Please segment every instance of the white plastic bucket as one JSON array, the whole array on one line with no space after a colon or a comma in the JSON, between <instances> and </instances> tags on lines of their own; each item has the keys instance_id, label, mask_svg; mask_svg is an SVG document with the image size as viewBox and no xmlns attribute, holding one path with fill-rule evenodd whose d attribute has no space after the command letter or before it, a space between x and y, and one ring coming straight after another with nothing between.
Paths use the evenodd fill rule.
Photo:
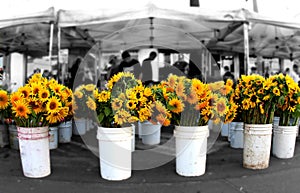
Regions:
<instances>
[{"instance_id":1,"label":"white plastic bucket","mask_svg":"<svg viewBox=\"0 0 300 193\"><path fill-rule=\"evenodd\" d=\"M229 130L229 126L230 124L229 123L225 124L223 123L221 130L221 136L226 137L228 137Z\"/></svg>"},{"instance_id":2,"label":"white plastic bucket","mask_svg":"<svg viewBox=\"0 0 300 193\"><path fill-rule=\"evenodd\" d=\"M59 125L58 130L59 128L58 133L58 142L61 143L67 143L71 142L72 130L72 121L66 121L68 122L63 122Z\"/></svg>"},{"instance_id":3,"label":"white plastic bucket","mask_svg":"<svg viewBox=\"0 0 300 193\"><path fill-rule=\"evenodd\" d=\"M131 176L131 171L132 143L131 138L132 140L132 127L118 128L110 128L98 127L97 137L99 145L100 165L100 173L102 177L107 180L118 181L122 180L127 179Z\"/></svg>"},{"instance_id":4,"label":"white plastic bucket","mask_svg":"<svg viewBox=\"0 0 300 193\"><path fill-rule=\"evenodd\" d=\"M233 148L243 148L244 144L244 123L242 122L237 122L236 125L231 134L230 145Z\"/></svg>"},{"instance_id":5,"label":"white plastic bucket","mask_svg":"<svg viewBox=\"0 0 300 193\"><path fill-rule=\"evenodd\" d=\"M233 130L234 130L237 123L238 122L231 122L229 125L228 136L228 140L230 143L232 132L233 134Z\"/></svg>"},{"instance_id":6,"label":"white plastic bucket","mask_svg":"<svg viewBox=\"0 0 300 193\"><path fill-rule=\"evenodd\" d=\"M146 121L148 122L145 122L141 123L141 129L142 143L148 145L156 145L160 143L161 131L161 125L159 124L151 124L153 123Z\"/></svg>"},{"instance_id":7,"label":"white plastic bucket","mask_svg":"<svg viewBox=\"0 0 300 193\"><path fill-rule=\"evenodd\" d=\"M269 164L271 146L272 130L272 124L245 124L244 133L244 142L243 161L243 165L245 168L254 169L263 169L268 168Z\"/></svg>"},{"instance_id":8,"label":"white plastic bucket","mask_svg":"<svg viewBox=\"0 0 300 193\"><path fill-rule=\"evenodd\" d=\"M275 157L284 159L291 158L294 156L295 145L296 141L296 136L298 128L298 126L278 126L278 127L274 129L273 144L272 148L272 152Z\"/></svg>"},{"instance_id":9,"label":"white plastic bucket","mask_svg":"<svg viewBox=\"0 0 300 193\"><path fill-rule=\"evenodd\" d=\"M18 131L16 125L9 125L9 136L10 146L12 149L19 150L19 146Z\"/></svg>"},{"instance_id":10,"label":"white plastic bucket","mask_svg":"<svg viewBox=\"0 0 300 193\"><path fill-rule=\"evenodd\" d=\"M3 146L9 145L8 131L7 126L6 124L0 124L0 147L5 147Z\"/></svg>"},{"instance_id":11,"label":"white plastic bucket","mask_svg":"<svg viewBox=\"0 0 300 193\"><path fill-rule=\"evenodd\" d=\"M136 131L135 126L136 125L132 124L132 138L131 143L132 147L131 145L131 151L134 152L135 150L135 129Z\"/></svg>"},{"instance_id":12,"label":"white plastic bucket","mask_svg":"<svg viewBox=\"0 0 300 193\"><path fill-rule=\"evenodd\" d=\"M137 131L136 134L138 134L139 139L142 139L142 135L141 132L142 134L141 128L142 130L142 123L140 122L138 122L138 127L136 131Z\"/></svg>"},{"instance_id":13,"label":"white plastic bucket","mask_svg":"<svg viewBox=\"0 0 300 193\"><path fill-rule=\"evenodd\" d=\"M49 146L50 150L55 149L58 147L58 127L49 127Z\"/></svg>"},{"instance_id":14,"label":"white plastic bucket","mask_svg":"<svg viewBox=\"0 0 300 193\"><path fill-rule=\"evenodd\" d=\"M279 124L280 118L281 117L277 117L275 116L273 120L273 129L277 128Z\"/></svg>"},{"instance_id":15,"label":"white plastic bucket","mask_svg":"<svg viewBox=\"0 0 300 193\"><path fill-rule=\"evenodd\" d=\"M26 177L35 178L39 178L44 177L50 175L51 171L50 166L50 159L49 140L49 136L48 127L36 127L28 128L18 127L18 133L20 150L23 172Z\"/></svg>"},{"instance_id":16,"label":"white plastic bucket","mask_svg":"<svg viewBox=\"0 0 300 193\"><path fill-rule=\"evenodd\" d=\"M87 128L87 119L81 118L79 119L75 119L75 127L73 127L73 134L76 135L82 135L86 134Z\"/></svg>"},{"instance_id":17,"label":"white plastic bucket","mask_svg":"<svg viewBox=\"0 0 300 193\"><path fill-rule=\"evenodd\" d=\"M206 164L207 142L207 138L209 135L209 131L208 126L201 126L197 127L197 126L193 127L183 126L176 126L175 129L174 134L176 141L176 171L179 175L184 176L199 176L205 174Z\"/></svg>"}]
</instances>

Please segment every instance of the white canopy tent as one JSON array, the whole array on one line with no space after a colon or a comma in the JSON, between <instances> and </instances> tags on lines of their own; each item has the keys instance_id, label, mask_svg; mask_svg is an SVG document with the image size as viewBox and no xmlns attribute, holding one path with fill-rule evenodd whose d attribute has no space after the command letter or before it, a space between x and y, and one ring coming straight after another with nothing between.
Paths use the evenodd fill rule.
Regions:
<instances>
[{"instance_id":1,"label":"white canopy tent","mask_svg":"<svg viewBox=\"0 0 300 193\"><path fill-rule=\"evenodd\" d=\"M0 19L0 52L7 54L14 52L25 53L28 55L37 56L41 56L48 55L52 48L51 34L53 34L54 25L55 19L55 15L54 8L48 8L47 10L41 11L34 13L28 13L20 15L9 16L5 17L3 15Z\"/></svg>"}]
</instances>

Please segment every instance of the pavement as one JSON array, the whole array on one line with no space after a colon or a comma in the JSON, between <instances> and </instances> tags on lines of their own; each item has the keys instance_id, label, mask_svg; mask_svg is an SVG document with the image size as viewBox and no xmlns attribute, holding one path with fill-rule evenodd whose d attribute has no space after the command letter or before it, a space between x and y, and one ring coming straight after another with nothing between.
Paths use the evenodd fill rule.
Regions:
<instances>
[{"instance_id":1,"label":"pavement","mask_svg":"<svg viewBox=\"0 0 300 193\"><path fill-rule=\"evenodd\" d=\"M50 151L51 157L51 175L40 179L30 179L23 176L19 151L5 147L0 149L0 193L108 193L113 193L117 192L126 193L142 193L146 192L163 193L175 192L190 193L278 193L300 193L300 139L297 138L295 153L294 157L290 159L279 159L271 156L269 168L262 170L251 170L242 167L242 149L233 149L224 138L218 137L207 157L206 173L198 177L183 177L176 174L175 163L175 159L156 168L144 170L133 170L132 175L129 179L122 181L115 182L102 179L100 175L99 163L99 159L84 143L80 136L72 136L72 143L64 144L59 144L58 148ZM137 137L136 140L136 149L139 150L145 148ZM162 134L162 144L171 134L167 132Z\"/></svg>"}]
</instances>

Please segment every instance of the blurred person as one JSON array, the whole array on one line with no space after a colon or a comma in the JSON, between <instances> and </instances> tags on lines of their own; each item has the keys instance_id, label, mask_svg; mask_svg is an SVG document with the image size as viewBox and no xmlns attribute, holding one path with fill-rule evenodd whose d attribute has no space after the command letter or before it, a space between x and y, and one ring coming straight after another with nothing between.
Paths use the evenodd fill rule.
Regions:
<instances>
[{"instance_id":1,"label":"blurred person","mask_svg":"<svg viewBox=\"0 0 300 193\"><path fill-rule=\"evenodd\" d=\"M141 79L143 83L147 86L148 85L150 85L154 83L153 78L152 61L157 57L157 53L153 51L151 53L150 51L149 57L143 60L142 66L141 69L141 74L142 72L141 78L143 79Z\"/></svg>"},{"instance_id":2,"label":"blurred person","mask_svg":"<svg viewBox=\"0 0 300 193\"><path fill-rule=\"evenodd\" d=\"M181 52L178 56L178 61L177 61L172 65L174 66L180 70L181 72L186 73L186 68L188 65L188 63L184 60L184 56Z\"/></svg>"}]
</instances>

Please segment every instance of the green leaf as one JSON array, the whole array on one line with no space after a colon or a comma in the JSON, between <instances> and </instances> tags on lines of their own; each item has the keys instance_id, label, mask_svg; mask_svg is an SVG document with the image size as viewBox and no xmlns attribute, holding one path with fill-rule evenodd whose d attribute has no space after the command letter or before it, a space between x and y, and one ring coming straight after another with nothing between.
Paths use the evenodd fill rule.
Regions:
<instances>
[{"instance_id":1,"label":"green leaf","mask_svg":"<svg viewBox=\"0 0 300 193\"><path fill-rule=\"evenodd\" d=\"M283 105L285 101L285 97L284 96L280 96L278 100L278 103L281 105Z\"/></svg>"},{"instance_id":2,"label":"green leaf","mask_svg":"<svg viewBox=\"0 0 300 193\"><path fill-rule=\"evenodd\" d=\"M100 123L104 120L105 115L102 113L101 112L98 116L98 119Z\"/></svg>"},{"instance_id":3,"label":"green leaf","mask_svg":"<svg viewBox=\"0 0 300 193\"><path fill-rule=\"evenodd\" d=\"M104 110L105 116L109 116L111 113L112 112L110 108L106 107L105 108Z\"/></svg>"}]
</instances>

